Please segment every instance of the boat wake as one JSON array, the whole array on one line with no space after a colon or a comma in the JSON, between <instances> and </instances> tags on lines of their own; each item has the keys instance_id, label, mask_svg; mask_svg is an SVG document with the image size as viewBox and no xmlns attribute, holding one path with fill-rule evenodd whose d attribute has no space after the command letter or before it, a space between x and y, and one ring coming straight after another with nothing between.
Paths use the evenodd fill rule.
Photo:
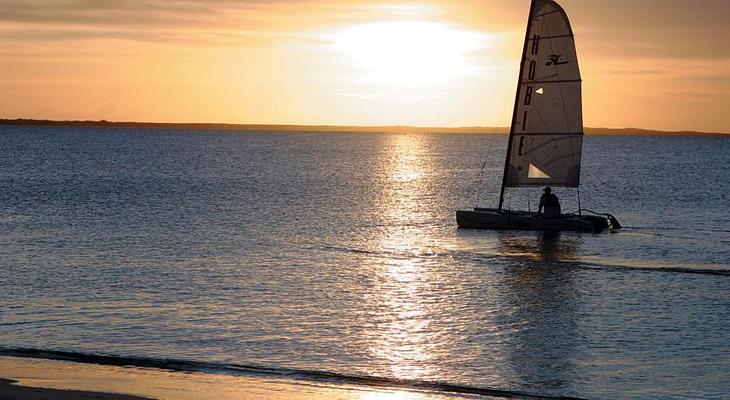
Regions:
<instances>
[{"instance_id":1,"label":"boat wake","mask_svg":"<svg viewBox=\"0 0 730 400\"><path fill-rule=\"evenodd\" d=\"M328 251L364 254L397 259L408 258L433 260L434 258L459 259L477 262L483 264L504 267L504 263L495 261L516 260L532 262L521 266L544 266L596 270L638 271L655 272L700 274L730 276L730 265L718 264L678 264L648 260L637 260L631 259L573 255L569 257L563 257L559 254L553 254L548 257L529 246L507 250L503 249L494 249L483 251L472 251L463 249L431 248L424 250L369 250L337 246L325 246L319 248ZM650 235L645 232L624 230L621 235Z\"/></svg>"},{"instance_id":2,"label":"boat wake","mask_svg":"<svg viewBox=\"0 0 730 400\"><path fill-rule=\"evenodd\" d=\"M236 376L258 376L306 381L318 383L327 383L370 387L439 392L446 393L509 398L546 399L579 399L574 397L547 396L522 392L427 381L410 380L371 376L360 376L340 374L326 371L321 371L234 364L214 363L184 360L94 354L29 348L0 348L0 356L21 357L125 367L153 368L177 372L194 372L231 375Z\"/></svg>"}]
</instances>

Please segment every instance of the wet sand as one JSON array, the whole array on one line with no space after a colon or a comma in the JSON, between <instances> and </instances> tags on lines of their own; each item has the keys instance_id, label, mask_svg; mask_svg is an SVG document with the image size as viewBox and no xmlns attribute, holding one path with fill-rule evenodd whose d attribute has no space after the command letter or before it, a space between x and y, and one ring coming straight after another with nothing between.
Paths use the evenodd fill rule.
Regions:
<instances>
[{"instance_id":1,"label":"wet sand","mask_svg":"<svg viewBox=\"0 0 730 400\"><path fill-rule=\"evenodd\" d=\"M334 384L291 379L224 375L193 372L174 372L149 368L122 367L49 360L1 356L0 362L0 400L64 400L68 399L123 400L157 399L184 400L223 399L229 400L260 399L283 400L307 400L322 399L345 400L407 400L484 399L489 397L436 392ZM18 382L12 385L10 380Z\"/></svg>"}]
</instances>

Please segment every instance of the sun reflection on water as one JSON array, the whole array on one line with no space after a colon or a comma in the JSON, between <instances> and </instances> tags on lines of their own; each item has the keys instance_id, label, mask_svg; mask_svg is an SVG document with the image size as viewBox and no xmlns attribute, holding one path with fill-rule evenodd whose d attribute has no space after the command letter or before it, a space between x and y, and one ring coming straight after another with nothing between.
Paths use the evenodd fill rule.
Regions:
<instances>
[{"instance_id":1,"label":"sun reflection on water","mask_svg":"<svg viewBox=\"0 0 730 400\"><path fill-rule=\"evenodd\" d=\"M391 152L386 173L388 182L383 198L386 227L376 243L388 256L374 266L378 284L370 299L378 311L376 337L372 338L370 352L388 369L391 376L403 379L417 379L434 375L433 347L437 345L436 335L431 328L433 306L426 303L433 279L426 260L420 257L424 232L417 225L423 219L419 207L419 199L427 193L425 169L429 162L423 137L413 135L394 135L392 139Z\"/></svg>"},{"instance_id":2,"label":"sun reflection on water","mask_svg":"<svg viewBox=\"0 0 730 400\"><path fill-rule=\"evenodd\" d=\"M387 217L388 227L387 237L382 242L382 247L387 250L406 250L416 248L421 232L404 230L429 219L421 205L424 198L430 195L429 179L426 173L432 169L431 160L428 152L426 139L420 135L394 135L389 147L391 151L386 162L385 178L388 182L382 201L384 205L383 211Z\"/></svg>"},{"instance_id":3,"label":"sun reflection on water","mask_svg":"<svg viewBox=\"0 0 730 400\"><path fill-rule=\"evenodd\" d=\"M422 144L421 142L422 138L416 136L406 135L398 135L394 146L395 152L393 162L390 167L392 172L391 179L397 182L412 182L417 180L423 176L422 166L419 164L420 158L424 155L420 154Z\"/></svg>"}]
</instances>

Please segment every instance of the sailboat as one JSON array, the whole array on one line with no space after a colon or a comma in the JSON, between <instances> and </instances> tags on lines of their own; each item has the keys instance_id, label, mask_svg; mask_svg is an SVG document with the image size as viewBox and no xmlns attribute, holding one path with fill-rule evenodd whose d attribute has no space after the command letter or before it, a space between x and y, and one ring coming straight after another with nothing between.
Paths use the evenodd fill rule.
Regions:
<instances>
[{"instance_id":1,"label":"sailboat","mask_svg":"<svg viewBox=\"0 0 730 400\"><path fill-rule=\"evenodd\" d=\"M462 228L567 231L588 231L599 232L609 228L618 229L622 227L616 218L609 214L584 215L580 207L577 214L563 214L547 217L533 212L511 210L503 208L506 188L553 186L558 187L579 187L583 134L581 88L581 79L573 33L566 13L562 7L552 0L532 0L528 19L506 156L498 208L478 208L456 211L457 225Z\"/></svg>"}]
</instances>

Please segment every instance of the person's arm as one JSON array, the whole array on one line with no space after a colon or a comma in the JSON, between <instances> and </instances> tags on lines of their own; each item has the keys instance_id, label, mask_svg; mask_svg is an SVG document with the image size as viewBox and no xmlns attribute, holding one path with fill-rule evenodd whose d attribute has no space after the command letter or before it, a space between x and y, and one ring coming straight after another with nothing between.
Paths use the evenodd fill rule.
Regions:
<instances>
[{"instance_id":1,"label":"person's arm","mask_svg":"<svg viewBox=\"0 0 730 400\"><path fill-rule=\"evenodd\" d=\"M545 197L546 196L542 195L539 202L539 205L537 214L538 216L541 215L543 207L544 207L545 199Z\"/></svg>"}]
</instances>

